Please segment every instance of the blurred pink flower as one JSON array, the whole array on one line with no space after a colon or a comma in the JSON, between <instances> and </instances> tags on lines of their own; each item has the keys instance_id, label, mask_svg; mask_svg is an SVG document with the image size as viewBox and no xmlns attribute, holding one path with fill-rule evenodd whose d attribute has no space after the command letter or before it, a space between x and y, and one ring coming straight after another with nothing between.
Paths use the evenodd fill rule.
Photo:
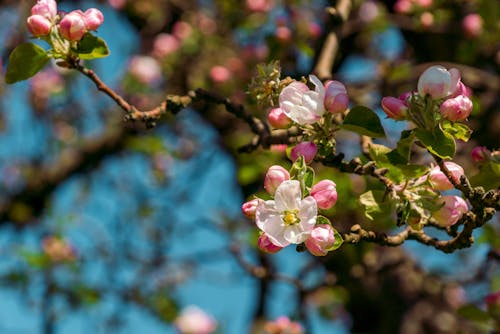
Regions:
<instances>
[{"instance_id":1,"label":"blurred pink flower","mask_svg":"<svg viewBox=\"0 0 500 334\"><path fill-rule=\"evenodd\" d=\"M174 321L174 325L181 334L210 334L215 332L217 325L216 321L210 316L198 307L194 306L189 306L182 310L182 311Z\"/></svg>"},{"instance_id":2,"label":"blurred pink flower","mask_svg":"<svg viewBox=\"0 0 500 334\"><path fill-rule=\"evenodd\" d=\"M134 76L139 82L146 84L151 84L159 82L161 80L162 74L161 69L158 63L154 58L147 56L133 56L129 64L129 70L130 74Z\"/></svg>"},{"instance_id":3,"label":"blurred pink flower","mask_svg":"<svg viewBox=\"0 0 500 334\"><path fill-rule=\"evenodd\" d=\"M231 78L231 72L226 67L219 65L212 67L210 71L210 77L214 82L219 83L223 83L227 81Z\"/></svg>"},{"instance_id":4,"label":"blurred pink flower","mask_svg":"<svg viewBox=\"0 0 500 334\"><path fill-rule=\"evenodd\" d=\"M172 35L167 33L159 33L156 37L153 43L153 55L159 58L162 58L178 50L181 45L179 39Z\"/></svg>"}]
</instances>

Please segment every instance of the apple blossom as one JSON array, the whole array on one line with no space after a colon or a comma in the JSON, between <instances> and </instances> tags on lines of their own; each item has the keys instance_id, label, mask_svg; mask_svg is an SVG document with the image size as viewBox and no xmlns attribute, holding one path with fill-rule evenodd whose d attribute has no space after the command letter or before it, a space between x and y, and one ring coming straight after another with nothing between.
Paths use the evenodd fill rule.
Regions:
<instances>
[{"instance_id":1,"label":"apple blossom","mask_svg":"<svg viewBox=\"0 0 500 334\"><path fill-rule=\"evenodd\" d=\"M192 26L188 23L184 21L178 21L173 25L172 30L172 34L181 41L187 38L191 35L193 30Z\"/></svg>"},{"instance_id":2,"label":"apple blossom","mask_svg":"<svg viewBox=\"0 0 500 334\"><path fill-rule=\"evenodd\" d=\"M443 117L451 121L460 121L464 120L469 116L471 112L473 107L473 103L467 96L459 95L459 96L445 100L440 107L440 112Z\"/></svg>"},{"instance_id":3,"label":"apple blossom","mask_svg":"<svg viewBox=\"0 0 500 334\"><path fill-rule=\"evenodd\" d=\"M84 12L84 15L87 29L90 30L96 30L101 26L104 21L104 17L101 11L95 8L90 8Z\"/></svg>"},{"instance_id":4,"label":"apple blossom","mask_svg":"<svg viewBox=\"0 0 500 334\"><path fill-rule=\"evenodd\" d=\"M140 82L144 84L151 84L160 81L162 76L161 72L161 68L157 61L153 58L148 56L133 56L129 64L129 72Z\"/></svg>"},{"instance_id":5,"label":"apple blossom","mask_svg":"<svg viewBox=\"0 0 500 334\"><path fill-rule=\"evenodd\" d=\"M448 71L443 67L439 65L435 65L430 67L423 72L418 81L418 91L421 96L430 95L434 99L440 99L448 96L455 92L460 79L460 74L457 69L453 68Z\"/></svg>"},{"instance_id":6,"label":"apple blossom","mask_svg":"<svg viewBox=\"0 0 500 334\"><path fill-rule=\"evenodd\" d=\"M34 15L39 15L43 16L48 19L48 20L53 21L57 14L57 4L55 0L38 0L36 4L31 8L31 14Z\"/></svg>"},{"instance_id":7,"label":"apple blossom","mask_svg":"<svg viewBox=\"0 0 500 334\"><path fill-rule=\"evenodd\" d=\"M269 194L273 195L281 183L290 179L290 174L286 169L281 166L277 165L272 165L268 170L265 176L264 183L264 187Z\"/></svg>"},{"instance_id":8,"label":"apple blossom","mask_svg":"<svg viewBox=\"0 0 500 334\"><path fill-rule=\"evenodd\" d=\"M258 204L263 200L256 198L254 199L253 199L244 203L241 208L242 213L248 218L253 219L255 218L255 214Z\"/></svg>"},{"instance_id":9,"label":"apple blossom","mask_svg":"<svg viewBox=\"0 0 500 334\"><path fill-rule=\"evenodd\" d=\"M314 227L309 237L305 242L305 244L310 253L316 256L323 256L327 255L328 251L335 243L335 238L334 231L331 225L327 224L322 224Z\"/></svg>"},{"instance_id":10,"label":"apple blossom","mask_svg":"<svg viewBox=\"0 0 500 334\"><path fill-rule=\"evenodd\" d=\"M435 166L429 173L428 178L429 182L430 182L434 189L442 191L453 189L454 187L453 185L446 176L441 170L439 166ZM448 161L443 163L444 164L455 180L459 181L461 176L464 175L464 169L459 165L453 162Z\"/></svg>"},{"instance_id":11,"label":"apple blossom","mask_svg":"<svg viewBox=\"0 0 500 334\"><path fill-rule=\"evenodd\" d=\"M162 58L178 50L181 45L180 41L173 35L165 33L159 33L156 37L153 43L153 55L157 57Z\"/></svg>"},{"instance_id":12,"label":"apple blossom","mask_svg":"<svg viewBox=\"0 0 500 334\"><path fill-rule=\"evenodd\" d=\"M309 79L315 86L315 90L313 91L308 88L304 83L295 81L284 88L279 95L279 106L284 111L287 116L300 125L316 123L325 112L324 106L325 88L319 79L315 75L310 75Z\"/></svg>"},{"instance_id":13,"label":"apple blossom","mask_svg":"<svg viewBox=\"0 0 500 334\"><path fill-rule=\"evenodd\" d=\"M336 185L333 181L329 180L322 180L316 184L312 187L310 192L311 196L315 199L319 208L326 210L334 206L337 200L337 196Z\"/></svg>"},{"instance_id":14,"label":"apple blossom","mask_svg":"<svg viewBox=\"0 0 500 334\"><path fill-rule=\"evenodd\" d=\"M264 325L264 334L304 334L303 329L300 323L292 321L286 316L279 316L276 320L267 322Z\"/></svg>"},{"instance_id":15,"label":"apple blossom","mask_svg":"<svg viewBox=\"0 0 500 334\"><path fill-rule=\"evenodd\" d=\"M292 148L290 153L290 157L292 161L296 161L300 156L303 156L306 163L307 163L311 162L314 158L317 152L317 146L312 142L301 142Z\"/></svg>"},{"instance_id":16,"label":"apple blossom","mask_svg":"<svg viewBox=\"0 0 500 334\"><path fill-rule=\"evenodd\" d=\"M483 20L482 18L479 14L475 13L471 13L473 14L469 14L463 18L462 23L462 27L466 36L470 38L476 37L480 35L482 35L481 34L483 30Z\"/></svg>"},{"instance_id":17,"label":"apple blossom","mask_svg":"<svg viewBox=\"0 0 500 334\"><path fill-rule=\"evenodd\" d=\"M35 14L28 17L27 21L27 25L28 29L32 35L36 37L48 35L50 32L52 24L49 19L48 19L44 16Z\"/></svg>"},{"instance_id":18,"label":"apple blossom","mask_svg":"<svg viewBox=\"0 0 500 334\"><path fill-rule=\"evenodd\" d=\"M317 204L313 197L309 196L303 199L301 191L300 182L296 180L288 180L280 184L276 191L274 200L270 200L259 203L256 212L256 224L263 232L267 234L270 240L273 244L284 248L290 244L299 244L305 241L309 236L316 223L317 213Z\"/></svg>"},{"instance_id":19,"label":"apple blossom","mask_svg":"<svg viewBox=\"0 0 500 334\"><path fill-rule=\"evenodd\" d=\"M268 236L264 233L262 233L259 237L257 243L258 248L264 252L271 254L279 252L283 247L278 246L272 243Z\"/></svg>"},{"instance_id":20,"label":"apple blossom","mask_svg":"<svg viewBox=\"0 0 500 334\"><path fill-rule=\"evenodd\" d=\"M288 127L292 123L291 119L287 116L281 108L274 108L269 111L268 118L268 120L269 124L275 128L280 129L284 129Z\"/></svg>"},{"instance_id":21,"label":"apple blossom","mask_svg":"<svg viewBox=\"0 0 500 334\"><path fill-rule=\"evenodd\" d=\"M246 5L249 10L257 12L268 12L274 5L274 1L272 0L246 0Z\"/></svg>"},{"instance_id":22,"label":"apple blossom","mask_svg":"<svg viewBox=\"0 0 500 334\"><path fill-rule=\"evenodd\" d=\"M219 65L212 67L210 71L210 77L214 82L219 83L223 83L227 81L231 78L231 73L226 67Z\"/></svg>"},{"instance_id":23,"label":"apple blossom","mask_svg":"<svg viewBox=\"0 0 500 334\"><path fill-rule=\"evenodd\" d=\"M340 81L330 80L325 83L325 94L324 105L327 110L332 113L341 113L348 109L349 103L349 98L345 87Z\"/></svg>"},{"instance_id":24,"label":"apple blossom","mask_svg":"<svg viewBox=\"0 0 500 334\"><path fill-rule=\"evenodd\" d=\"M83 13L79 9L71 12L64 16L59 24L59 29L62 36L64 38L71 41L79 41L84 35L87 31L87 25L85 17Z\"/></svg>"},{"instance_id":25,"label":"apple blossom","mask_svg":"<svg viewBox=\"0 0 500 334\"><path fill-rule=\"evenodd\" d=\"M472 150L471 154L472 160L477 163L486 161L488 160L491 153L486 147L482 146L477 146Z\"/></svg>"},{"instance_id":26,"label":"apple blossom","mask_svg":"<svg viewBox=\"0 0 500 334\"><path fill-rule=\"evenodd\" d=\"M434 218L439 225L445 227L450 226L456 224L463 214L468 211L468 207L466 202L462 198L457 196L448 195L446 196L442 196L439 201L443 206L438 210L432 213L432 218Z\"/></svg>"},{"instance_id":27,"label":"apple blossom","mask_svg":"<svg viewBox=\"0 0 500 334\"><path fill-rule=\"evenodd\" d=\"M408 108L406 104L402 99L388 96L390 97L384 97L381 102L382 107L388 118L398 120L402 120L406 119Z\"/></svg>"},{"instance_id":28,"label":"apple blossom","mask_svg":"<svg viewBox=\"0 0 500 334\"><path fill-rule=\"evenodd\" d=\"M182 311L174 321L174 324L177 330L182 334L209 334L215 332L217 325L216 321L202 310L195 306L189 306L182 310Z\"/></svg>"}]
</instances>

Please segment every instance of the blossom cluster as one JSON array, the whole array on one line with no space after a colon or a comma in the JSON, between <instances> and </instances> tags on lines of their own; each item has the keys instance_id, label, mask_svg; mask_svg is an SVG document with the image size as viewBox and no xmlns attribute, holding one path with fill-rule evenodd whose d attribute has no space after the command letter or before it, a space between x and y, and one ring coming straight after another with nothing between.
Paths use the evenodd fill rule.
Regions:
<instances>
[{"instance_id":1,"label":"blossom cluster","mask_svg":"<svg viewBox=\"0 0 500 334\"><path fill-rule=\"evenodd\" d=\"M397 120L409 120L414 121L417 125L425 128L429 125L435 125L436 118L440 115L441 119L453 122L466 120L469 116L473 108L473 104L470 98L471 94L471 90L462 83L459 71L454 68L448 70L442 66L437 65L430 67L423 72L418 81L418 91L405 93L398 97L384 97L382 100L382 108L388 117ZM426 122L421 119L424 117L431 118L434 122ZM430 99L430 103L424 103L425 98Z\"/></svg>"},{"instance_id":2,"label":"blossom cluster","mask_svg":"<svg viewBox=\"0 0 500 334\"><path fill-rule=\"evenodd\" d=\"M90 8L84 12L80 10L75 10L68 13L57 10L57 4L55 0L38 0L36 4L31 9L31 16L28 17L27 22L28 29L33 36L38 37L46 36L52 33L62 36L65 40L72 41L79 41L89 31L94 31L98 29L104 21L104 17L101 11L95 8Z\"/></svg>"},{"instance_id":3,"label":"blossom cluster","mask_svg":"<svg viewBox=\"0 0 500 334\"><path fill-rule=\"evenodd\" d=\"M330 180L323 180L315 184L310 189L303 189L300 179L291 179L290 172L281 166L276 165L270 167L265 175L264 188L273 199L267 200L256 198L242 205L242 211L248 218L255 219L256 226L262 231L258 241L258 247L265 252L274 253L291 244L304 244L311 254L318 256L323 256L336 247L339 241L336 237L334 229L325 217L318 219L318 209L327 210L334 206L337 200L336 184Z\"/></svg>"}]
</instances>

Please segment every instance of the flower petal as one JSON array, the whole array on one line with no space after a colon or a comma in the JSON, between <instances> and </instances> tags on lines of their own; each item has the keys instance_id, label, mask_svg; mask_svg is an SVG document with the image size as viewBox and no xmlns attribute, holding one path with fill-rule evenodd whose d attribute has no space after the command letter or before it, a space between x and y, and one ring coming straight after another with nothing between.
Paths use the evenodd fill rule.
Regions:
<instances>
[{"instance_id":1,"label":"flower petal","mask_svg":"<svg viewBox=\"0 0 500 334\"><path fill-rule=\"evenodd\" d=\"M287 242L295 244L299 244L305 241L309 237L310 233L311 232L305 232L302 228L300 224L296 224L296 225L287 226L284 230L283 232L284 238Z\"/></svg>"},{"instance_id":2,"label":"flower petal","mask_svg":"<svg viewBox=\"0 0 500 334\"><path fill-rule=\"evenodd\" d=\"M310 232L315 227L317 216L317 202L312 196L308 196L301 201L298 215L300 219L300 223L299 224L305 232Z\"/></svg>"},{"instance_id":3,"label":"flower petal","mask_svg":"<svg viewBox=\"0 0 500 334\"><path fill-rule=\"evenodd\" d=\"M301 197L301 190L299 181L295 180L288 180L280 184L276 191L275 196L275 201L276 211L283 212L287 210L296 210L300 209Z\"/></svg>"},{"instance_id":4,"label":"flower petal","mask_svg":"<svg viewBox=\"0 0 500 334\"><path fill-rule=\"evenodd\" d=\"M269 201L261 201L257 206L255 214L256 224L259 228L259 229L263 230L264 229L264 225L266 225L267 221L272 220L273 220L275 216L281 219L280 216L280 212L277 211L275 207L275 201L271 200L267 200Z\"/></svg>"}]
</instances>

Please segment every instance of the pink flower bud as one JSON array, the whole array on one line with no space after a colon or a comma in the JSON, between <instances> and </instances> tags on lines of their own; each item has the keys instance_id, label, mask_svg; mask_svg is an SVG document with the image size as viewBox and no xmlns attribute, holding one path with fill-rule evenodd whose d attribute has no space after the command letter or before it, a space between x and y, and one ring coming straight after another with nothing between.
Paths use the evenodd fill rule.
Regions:
<instances>
[{"instance_id":1,"label":"pink flower bud","mask_svg":"<svg viewBox=\"0 0 500 334\"><path fill-rule=\"evenodd\" d=\"M246 0L246 5L249 10L257 12L268 12L274 5L274 4L272 0Z\"/></svg>"},{"instance_id":2,"label":"pink flower bud","mask_svg":"<svg viewBox=\"0 0 500 334\"><path fill-rule=\"evenodd\" d=\"M34 15L39 15L43 16L49 20L52 21L55 17L57 14L57 5L55 0L38 0L36 4L31 8L31 14Z\"/></svg>"},{"instance_id":3,"label":"pink flower bud","mask_svg":"<svg viewBox=\"0 0 500 334\"><path fill-rule=\"evenodd\" d=\"M172 34L181 41L189 37L192 33L193 28L192 28L190 24L184 21L177 21L172 28Z\"/></svg>"},{"instance_id":4,"label":"pink flower bud","mask_svg":"<svg viewBox=\"0 0 500 334\"><path fill-rule=\"evenodd\" d=\"M445 204L438 211L433 212L432 216L440 226L447 227L456 224L463 214L468 211L468 207L466 202L461 197L448 195L450 196L442 196L440 200L439 200L441 204Z\"/></svg>"},{"instance_id":5,"label":"pink flower bud","mask_svg":"<svg viewBox=\"0 0 500 334\"><path fill-rule=\"evenodd\" d=\"M478 36L482 34L483 28L483 20L481 16L478 14L474 13L466 16L464 18L462 22L462 27L466 36L466 37L473 38Z\"/></svg>"},{"instance_id":6,"label":"pink flower bud","mask_svg":"<svg viewBox=\"0 0 500 334\"><path fill-rule=\"evenodd\" d=\"M144 84L153 84L157 83L161 81L162 75L161 68L157 61L153 58L148 56L134 56L130 61L129 66L129 70L130 74L134 77L140 82Z\"/></svg>"},{"instance_id":7,"label":"pink flower bud","mask_svg":"<svg viewBox=\"0 0 500 334\"><path fill-rule=\"evenodd\" d=\"M162 58L178 50L181 45L180 41L174 36L170 34L165 33L161 33L156 36L153 45L153 55L159 58Z\"/></svg>"},{"instance_id":8,"label":"pink flower bud","mask_svg":"<svg viewBox=\"0 0 500 334\"><path fill-rule=\"evenodd\" d=\"M52 24L46 17L39 15L32 15L28 17L27 22L27 26L32 35L36 37L48 35L50 32Z\"/></svg>"},{"instance_id":9,"label":"pink flower bud","mask_svg":"<svg viewBox=\"0 0 500 334\"><path fill-rule=\"evenodd\" d=\"M287 42L291 40L292 34L291 29L285 26L280 26L276 28L275 32L275 36L279 41L283 42Z\"/></svg>"},{"instance_id":10,"label":"pink flower bud","mask_svg":"<svg viewBox=\"0 0 500 334\"><path fill-rule=\"evenodd\" d=\"M434 16L432 13L428 12L424 12L420 17L420 22L422 26L422 27L427 28L431 27L434 23Z\"/></svg>"},{"instance_id":11,"label":"pink flower bud","mask_svg":"<svg viewBox=\"0 0 500 334\"><path fill-rule=\"evenodd\" d=\"M182 310L182 311L173 322L176 328L180 334L209 334L214 333L217 327L217 322L209 315L199 308L195 306L189 306Z\"/></svg>"},{"instance_id":12,"label":"pink flower bud","mask_svg":"<svg viewBox=\"0 0 500 334\"><path fill-rule=\"evenodd\" d=\"M210 71L210 77L214 82L219 83L223 83L227 81L231 78L231 73L226 67L218 65L219 66L214 66Z\"/></svg>"},{"instance_id":13,"label":"pink flower bud","mask_svg":"<svg viewBox=\"0 0 500 334\"><path fill-rule=\"evenodd\" d=\"M394 5L394 11L397 13L401 13L401 14L410 12L412 8L412 4L411 0L397 0L395 4Z\"/></svg>"},{"instance_id":14,"label":"pink flower bud","mask_svg":"<svg viewBox=\"0 0 500 334\"><path fill-rule=\"evenodd\" d=\"M273 195L278 187L281 183L290 179L290 174L286 169L281 166L277 165L272 165L268 170L265 177L264 182L264 187L269 194Z\"/></svg>"},{"instance_id":15,"label":"pink flower bud","mask_svg":"<svg viewBox=\"0 0 500 334\"><path fill-rule=\"evenodd\" d=\"M457 69L453 68L448 71L443 66L435 65L437 66L432 66L425 70L419 78L418 83L418 91L421 96L430 95L434 99L440 99L448 96L454 92L460 79L460 74Z\"/></svg>"},{"instance_id":16,"label":"pink flower bud","mask_svg":"<svg viewBox=\"0 0 500 334\"><path fill-rule=\"evenodd\" d=\"M337 81L330 80L325 83L325 94L324 105L326 109L330 112L335 113L341 113L345 111L348 107L349 103L349 98L345 86L341 82Z\"/></svg>"},{"instance_id":17,"label":"pink flower bud","mask_svg":"<svg viewBox=\"0 0 500 334\"><path fill-rule=\"evenodd\" d=\"M310 236L305 242L305 244L310 253L316 256L324 256L328 253L328 249L332 247L335 243L335 239L334 232L332 226L326 224L322 224L316 226L311 232Z\"/></svg>"},{"instance_id":18,"label":"pink flower bud","mask_svg":"<svg viewBox=\"0 0 500 334\"><path fill-rule=\"evenodd\" d=\"M471 100L467 97L460 94L459 96L445 100L440 107L440 112L443 117L451 121L461 121L466 119L470 114L473 108L473 104Z\"/></svg>"},{"instance_id":19,"label":"pink flower bud","mask_svg":"<svg viewBox=\"0 0 500 334\"><path fill-rule=\"evenodd\" d=\"M312 142L302 142L293 147L290 153L290 157L292 161L296 161L300 156L303 156L306 162L307 163L311 162L314 158L317 152L317 146Z\"/></svg>"},{"instance_id":20,"label":"pink flower bud","mask_svg":"<svg viewBox=\"0 0 500 334\"><path fill-rule=\"evenodd\" d=\"M441 170L439 166L435 166L429 173L428 178L429 182L431 183L434 189L441 191L449 190L454 188L453 184L450 182L446 176ZM464 176L464 171L462 167L456 163L448 161L444 163L446 167L450 172L453 178L458 182L463 174Z\"/></svg>"},{"instance_id":21,"label":"pink flower bud","mask_svg":"<svg viewBox=\"0 0 500 334\"><path fill-rule=\"evenodd\" d=\"M405 102L398 98L392 97L384 97L381 102L382 107L388 118L391 118L397 120L402 120L406 119L408 107L406 106Z\"/></svg>"},{"instance_id":22,"label":"pink flower bud","mask_svg":"<svg viewBox=\"0 0 500 334\"><path fill-rule=\"evenodd\" d=\"M79 41L84 35L87 31L86 23L84 14L80 10L76 10L71 12L64 16L59 24L60 32L63 38L72 41Z\"/></svg>"},{"instance_id":23,"label":"pink flower bud","mask_svg":"<svg viewBox=\"0 0 500 334\"><path fill-rule=\"evenodd\" d=\"M268 115L268 120L269 124L275 128L282 129L284 129L288 127L292 122L292 121L284 112L281 108L273 108L275 109L271 109Z\"/></svg>"},{"instance_id":24,"label":"pink flower bud","mask_svg":"<svg viewBox=\"0 0 500 334\"><path fill-rule=\"evenodd\" d=\"M255 218L255 212L257 207L262 200L257 198L255 199L253 199L244 203L241 208L242 213L248 218L253 219Z\"/></svg>"},{"instance_id":25,"label":"pink flower bud","mask_svg":"<svg viewBox=\"0 0 500 334\"><path fill-rule=\"evenodd\" d=\"M409 91L409 92L402 93L398 98L408 107L408 102L409 98L415 93Z\"/></svg>"},{"instance_id":26,"label":"pink flower bud","mask_svg":"<svg viewBox=\"0 0 500 334\"><path fill-rule=\"evenodd\" d=\"M264 252L272 254L275 253L279 252L283 247L278 246L272 243L267 234L264 233L259 236L257 243L258 248Z\"/></svg>"},{"instance_id":27,"label":"pink flower bud","mask_svg":"<svg viewBox=\"0 0 500 334\"><path fill-rule=\"evenodd\" d=\"M478 146L474 148L471 153L471 156L474 162L478 163L487 161L488 160L489 160L491 152L485 147L483 146Z\"/></svg>"},{"instance_id":28,"label":"pink flower bud","mask_svg":"<svg viewBox=\"0 0 500 334\"><path fill-rule=\"evenodd\" d=\"M335 205L338 196L336 189L336 185L333 181L329 180L322 180L314 185L311 190L310 195L316 200L318 208L326 210L330 208Z\"/></svg>"},{"instance_id":29,"label":"pink flower bud","mask_svg":"<svg viewBox=\"0 0 500 334\"><path fill-rule=\"evenodd\" d=\"M470 88L464 85L461 80L460 80L457 85L456 89L452 95L449 97L456 97L460 95L462 95L470 98L472 96L472 92Z\"/></svg>"},{"instance_id":30,"label":"pink flower bud","mask_svg":"<svg viewBox=\"0 0 500 334\"><path fill-rule=\"evenodd\" d=\"M104 21L104 17L101 11L95 8L90 8L84 12L85 20L87 29L90 30L97 30L99 27Z\"/></svg>"}]
</instances>

